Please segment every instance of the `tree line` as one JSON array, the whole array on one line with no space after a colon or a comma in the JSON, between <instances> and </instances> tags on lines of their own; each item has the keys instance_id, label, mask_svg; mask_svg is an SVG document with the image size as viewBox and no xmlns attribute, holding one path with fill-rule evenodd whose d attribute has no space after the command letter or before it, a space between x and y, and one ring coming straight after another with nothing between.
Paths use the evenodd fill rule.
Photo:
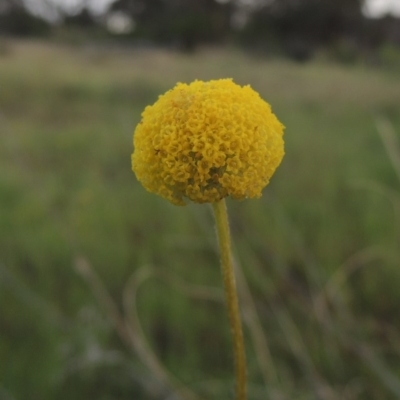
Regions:
<instances>
[{"instance_id":1,"label":"tree line","mask_svg":"<svg viewBox=\"0 0 400 400\"><path fill-rule=\"evenodd\" d=\"M172 46L186 52L194 51L201 45L215 45L232 43L263 54L283 54L300 61L310 59L321 48L333 49L343 59L350 58L361 52L372 52L387 43L400 47L400 19L389 17L378 19L369 19L362 12L363 0L174 0L115 0L102 15L94 15L83 1L81 7L71 15L53 5L52 13L57 16L52 22L31 12L22 0L0 0L0 34L23 36L51 36L55 29L78 29L90 37L92 33L102 31L105 36L131 43L144 42L156 45ZM107 21L113 18L130 22L129 28L117 35L108 29ZM50 5L43 0L43 4Z\"/></svg>"}]
</instances>

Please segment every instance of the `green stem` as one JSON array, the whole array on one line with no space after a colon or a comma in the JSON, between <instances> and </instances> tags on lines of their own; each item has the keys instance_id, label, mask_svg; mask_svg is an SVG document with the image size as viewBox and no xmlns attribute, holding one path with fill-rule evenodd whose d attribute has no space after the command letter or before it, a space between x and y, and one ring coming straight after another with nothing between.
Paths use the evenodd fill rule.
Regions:
<instances>
[{"instance_id":1,"label":"green stem","mask_svg":"<svg viewBox=\"0 0 400 400\"><path fill-rule=\"evenodd\" d=\"M231 250L228 218L225 200L223 199L218 202L212 204L215 217L221 257L221 265L229 320L233 343L233 350L235 362L236 380L236 400L246 400L246 381L247 377L246 370L246 364L244 343L238 301Z\"/></svg>"}]
</instances>

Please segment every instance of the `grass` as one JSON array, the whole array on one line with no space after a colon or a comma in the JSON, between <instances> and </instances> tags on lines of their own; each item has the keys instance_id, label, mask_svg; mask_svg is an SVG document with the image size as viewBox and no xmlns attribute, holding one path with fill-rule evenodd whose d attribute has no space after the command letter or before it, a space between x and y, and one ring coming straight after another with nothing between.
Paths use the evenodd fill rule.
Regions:
<instances>
[{"instance_id":1,"label":"grass","mask_svg":"<svg viewBox=\"0 0 400 400\"><path fill-rule=\"evenodd\" d=\"M249 399L305 399L375 400L400 398L400 326L397 307L400 302L399 233L399 182L376 126L377 117L387 119L398 136L400 131L400 75L358 66L346 67L321 63L298 65L278 60L264 61L230 50L205 50L190 57L158 50L123 51L107 48L68 48L37 42L10 42L9 51L0 58L0 399L159 399L168 397L153 370L119 336L104 306L93 291L93 276L98 276L116 304L114 311L118 319L123 309L122 297L134 299L143 333L141 349L149 342L164 366L185 385L208 399L232 399L233 375L227 320L220 295L221 279L215 247L211 214L207 206L175 207L140 187L130 169L133 130L144 107L179 81L231 77L243 85L248 83L273 105L273 109L286 126L286 157L260 201L228 202L235 251L250 288L251 296L243 295L250 384ZM82 275L81 262L92 272Z\"/></svg>"}]
</instances>

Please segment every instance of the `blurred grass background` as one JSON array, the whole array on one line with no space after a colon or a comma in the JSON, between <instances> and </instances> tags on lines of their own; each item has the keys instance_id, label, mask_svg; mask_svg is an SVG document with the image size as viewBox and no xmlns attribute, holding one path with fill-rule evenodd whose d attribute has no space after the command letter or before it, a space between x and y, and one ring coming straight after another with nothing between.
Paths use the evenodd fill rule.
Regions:
<instances>
[{"instance_id":1,"label":"blurred grass background","mask_svg":"<svg viewBox=\"0 0 400 400\"><path fill-rule=\"evenodd\" d=\"M378 128L400 135L400 71L328 64L321 59L305 65L279 60L260 60L231 49L204 49L190 56L162 50L148 49L125 51L117 48L57 46L43 42L10 40L3 43L0 66L0 399L5 399L172 399L140 357L121 340L96 291L95 272L123 314L122 295L132 274L147 273L132 295L144 335L165 367L182 382L207 399L232 399L233 371L228 324L220 292L221 281L211 213L206 205L173 206L144 190L131 171L132 133L143 109L178 81L232 77L238 84L249 84L268 101L285 127L286 157L259 201L228 202L235 253L253 297L242 295L249 371L249 399L307 399L376 400L400 398L400 257L400 183Z\"/></svg>"}]
</instances>

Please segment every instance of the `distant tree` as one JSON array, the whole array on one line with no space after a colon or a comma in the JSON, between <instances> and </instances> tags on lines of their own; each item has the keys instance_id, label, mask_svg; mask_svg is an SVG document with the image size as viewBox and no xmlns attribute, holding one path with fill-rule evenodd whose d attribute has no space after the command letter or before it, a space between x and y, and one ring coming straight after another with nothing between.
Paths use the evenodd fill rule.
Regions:
<instances>
[{"instance_id":1,"label":"distant tree","mask_svg":"<svg viewBox=\"0 0 400 400\"><path fill-rule=\"evenodd\" d=\"M117 0L110 8L110 12L121 11L130 15L134 20L136 24L136 35L148 38L160 43L176 44L180 48L185 51L193 51L200 43L207 43L218 42L224 39L228 33L230 25L231 4L222 4L214 0L149 0L145 1L141 0Z\"/></svg>"},{"instance_id":2,"label":"distant tree","mask_svg":"<svg viewBox=\"0 0 400 400\"><path fill-rule=\"evenodd\" d=\"M250 21L245 30L244 35L247 40L254 39L259 42L271 41L278 42L281 47L294 58L301 60L309 58L317 47L328 45L343 37L356 37L363 20L362 11L362 0L276 0L267 2L251 16Z\"/></svg>"},{"instance_id":3,"label":"distant tree","mask_svg":"<svg viewBox=\"0 0 400 400\"><path fill-rule=\"evenodd\" d=\"M42 36L50 33L50 24L44 20L38 17L33 15L26 9L22 0L0 0L0 34L16 36Z\"/></svg>"},{"instance_id":4,"label":"distant tree","mask_svg":"<svg viewBox=\"0 0 400 400\"><path fill-rule=\"evenodd\" d=\"M377 19L366 20L363 33L363 46L368 50L376 50L385 45L386 44L392 45L400 50L400 19L393 16L388 15Z\"/></svg>"},{"instance_id":5,"label":"distant tree","mask_svg":"<svg viewBox=\"0 0 400 400\"><path fill-rule=\"evenodd\" d=\"M400 20L399 16L398 18L387 16L387 17L383 19L384 24L385 28L385 36L387 40L388 40L395 45L400 48Z\"/></svg>"},{"instance_id":6,"label":"distant tree","mask_svg":"<svg viewBox=\"0 0 400 400\"><path fill-rule=\"evenodd\" d=\"M87 7L82 7L82 9L78 12L74 14L70 15L65 15L63 19L63 24L67 26L78 27L76 28L84 29L88 29L92 28L97 25L97 22L93 16L90 12Z\"/></svg>"},{"instance_id":7,"label":"distant tree","mask_svg":"<svg viewBox=\"0 0 400 400\"><path fill-rule=\"evenodd\" d=\"M24 4L22 0L1 0L0 3L0 15L3 15L8 13L9 12L14 9L20 8L24 8Z\"/></svg>"},{"instance_id":8,"label":"distant tree","mask_svg":"<svg viewBox=\"0 0 400 400\"><path fill-rule=\"evenodd\" d=\"M135 23L136 28L135 35L151 39L155 39L160 28L164 23L165 14L167 10L167 5L166 1L160 0L116 0L109 8L108 13L120 12L131 17Z\"/></svg>"}]
</instances>

